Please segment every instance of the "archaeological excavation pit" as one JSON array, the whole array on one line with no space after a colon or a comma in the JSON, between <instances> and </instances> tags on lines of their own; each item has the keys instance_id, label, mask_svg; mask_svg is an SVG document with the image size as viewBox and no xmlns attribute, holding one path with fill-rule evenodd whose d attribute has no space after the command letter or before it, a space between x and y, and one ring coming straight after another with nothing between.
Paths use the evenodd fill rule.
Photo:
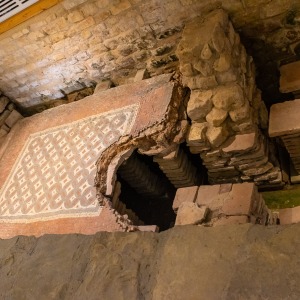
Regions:
<instances>
[{"instance_id":1,"label":"archaeological excavation pit","mask_svg":"<svg viewBox=\"0 0 300 300\"><path fill-rule=\"evenodd\" d=\"M268 114L271 104L264 98L270 89L260 81L257 88L256 80L261 76L263 63L248 54L254 51L247 43L244 32L241 33L246 49L241 41L240 30L236 26L236 20L223 9L216 6L190 18L181 26L148 31L118 33L118 40L110 38L99 46L94 30L90 49L77 55L73 60L63 56L55 66L45 68L44 75L49 78L62 69L61 63L69 66L75 64L69 71L72 80L67 79L69 73L63 72L63 85L59 74L56 78L54 87L48 82L28 82L21 90L6 88L6 95L1 95L0 162L0 221L3 229L0 236L9 237L17 234L68 233L93 233L100 230L117 231L143 230L143 226L155 225L161 230L168 229L176 223L178 208L173 205L182 188L189 188L195 204L198 191L206 190L200 186L217 186L214 198L235 198L235 190L240 190L231 184L255 184L259 191L281 189L291 181L285 165L291 160L298 169L298 129L287 134L275 134L270 131ZM291 93L297 98L299 87L296 79L287 89L281 77L281 100L286 100ZM267 208L260 211L248 210L244 219L249 221L251 216L258 223L266 223ZM83 22L81 12L68 16L68 22ZM21 80L16 69L14 74L9 73L2 78ZM51 25L44 28L45 36L53 34ZM26 30L14 36L17 40L27 35ZM77 31L74 24L69 41L74 44L73 34ZM82 25L93 27L92 17ZM263 202L258 195L254 197L262 208ZM30 36L42 41L44 34ZM67 10L76 9L75 1ZM97 32L111 26L97 27ZM282 66L281 71L283 76L287 67ZM148 42L148 51L141 50ZM82 35L89 39L89 34L85 31ZM55 46L59 50L64 40ZM118 30L127 26L124 21ZM23 118L20 112L29 117Z\"/></svg>"}]
</instances>

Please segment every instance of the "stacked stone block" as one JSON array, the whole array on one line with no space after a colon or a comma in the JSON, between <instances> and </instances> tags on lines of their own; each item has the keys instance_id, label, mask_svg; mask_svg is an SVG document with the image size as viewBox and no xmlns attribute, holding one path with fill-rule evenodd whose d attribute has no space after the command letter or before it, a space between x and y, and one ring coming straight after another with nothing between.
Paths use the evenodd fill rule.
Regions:
<instances>
[{"instance_id":1,"label":"stacked stone block","mask_svg":"<svg viewBox=\"0 0 300 300\"><path fill-rule=\"evenodd\" d=\"M248 56L226 13L221 10L216 10L201 18L197 18L186 26L176 52L179 58L183 84L191 89L191 94L187 109L187 113L192 123L187 139L187 143L192 153L200 154L204 164L208 170L209 179L210 183L254 181L258 184L281 184L281 174L276 161L270 158L272 148L268 149L268 142L261 132L268 127L268 114L260 93L255 84L255 70L252 58Z\"/></svg>"},{"instance_id":2,"label":"stacked stone block","mask_svg":"<svg viewBox=\"0 0 300 300\"><path fill-rule=\"evenodd\" d=\"M4 138L19 119L23 118L21 114L15 109L15 104L11 102L9 98L4 95L3 95L0 90L0 141Z\"/></svg>"},{"instance_id":3,"label":"stacked stone block","mask_svg":"<svg viewBox=\"0 0 300 300\"><path fill-rule=\"evenodd\" d=\"M296 99L296 100L275 104L271 107L270 114L270 118L269 135L272 137L277 137L281 139L281 141L287 150L289 154L294 167L297 172L300 173L300 145L299 141L300 135L300 125L299 121L300 107L300 99Z\"/></svg>"},{"instance_id":4,"label":"stacked stone block","mask_svg":"<svg viewBox=\"0 0 300 300\"><path fill-rule=\"evenodd\" d=\"M277 216L270 211L265 204L262 195L258 191L255 183L244 183L240 184L226 184L205 186L205 185L186 188L178 189L173 203L173 209L177 214L176 225L185 225L189 224L209 226L213 226L231 224L240 224L249 223L265 225L273 225L278 223Z\"/></svg>"},{"instance_id":5,"label":"stacked stone block","mask_svg":"<svg viewBox=\"0 0 300 300\"><path fill-rule=\"evenodd\" d=\"M168 154L162 157L158 156L154 156L154 162L158 163L159 167L169 180L176 188L192 186L200 183L200 177L199 172L197 169L188 158L187 154L178 146L177 149Z\"/></svg>"}]
</instances>

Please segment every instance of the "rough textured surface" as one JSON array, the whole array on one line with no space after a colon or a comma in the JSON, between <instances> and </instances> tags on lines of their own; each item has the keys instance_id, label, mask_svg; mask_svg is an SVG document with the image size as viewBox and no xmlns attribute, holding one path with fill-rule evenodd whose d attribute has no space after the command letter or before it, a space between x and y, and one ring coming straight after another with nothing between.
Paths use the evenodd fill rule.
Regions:
<instances>
[{"instance_id":1,"label":"rough textured surface","mask_svg":"<svg viewBox=\"0 0 300 300\"><path fill-rule=\"evenodd\" d=\"M222 7L229 13L235 28L242 32L242 36L256 40L250 42L254 49L264 60L256 59L266 71L261 85L268 89L276 72L271 68L281 59L295 57L299 50L299 1L295 0L252 1L186 0L148 0L144 1L136 0L65 0L57 5L41 13L0 36L0 84L4 91L20 105L27 109L36 106L36 111L56 104L52 100L63 98L71 92L94 84L109 77L117 84L121 84L134 78L136 71L147 67L152 75L172 70L177 66L177 58L174 53L184 25L187 21L217 7ZM214 67L217 71L225 70L228 65L227 57L223 56ZM205 58L210 56L208 48L201 55ZM215 43L219 50L222 43ZM222 36L218 30L216 36Z\"/></svg>"},{"instance_id":2,"label":"rough textured surface","mask_svg":"<svg viewBox=\"0 0 300 300\"><path fill-rule=\"evenodd\" d=\"M244 47L241 43L239 35L235 30L226 12L218 9L194 19L185 25L176 53L179 59L179 65L183 84L191 89L191 96L187 106L187 113L192 121L191 127L187 138L187 142L191 152L195 154L199 153L208 172L208 179L210 183L238 182L253 181L260 185L281 185L282 181L275 156L265 147L268 142L264 135L264 131L267 127L268 121L268 114L260 93L255 84L255 70L252 57L248 56ZM257 162L255 155L259 147L263 149L262 159ZM259 167L259 172L255 171L255 167ZM255 156L250 159L249 154Z\"/></svg>"},{"instance_id":3,"label":"rough textured surface","mask_svg":"<svg viewBox=\"0 0 300 300\"><path fill-rule=\"evenodd\" d=\"M17 237L10 240L0 241L0 258L1 270L0 295L1 299L143 299L147 300L174 299L291 299L299 299L300 293L299 279L300 275L299 261L300 225L280 227L269 227L248 225L222 226L214 228L203 228L195 226L180 226L160 234L154 233L99 233L93 236L69 235L58 236L50 235L36 239L32 237Z\"/></svg>"}]
</instances>

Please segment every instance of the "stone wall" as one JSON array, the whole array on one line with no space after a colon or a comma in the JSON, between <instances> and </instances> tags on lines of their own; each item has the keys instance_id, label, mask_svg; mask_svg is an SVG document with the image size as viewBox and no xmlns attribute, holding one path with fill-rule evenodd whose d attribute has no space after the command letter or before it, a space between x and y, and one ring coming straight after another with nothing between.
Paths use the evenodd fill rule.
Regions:
<instances>
[{"instance_id":1,"label":"stone wall","mask_svg":"<svg viewBox=\"0 0 300 300\"><path fill-rule=\"evenodd\" d=\"M137 70L147 68L151 75L173 71L178 64L175 52L185 22L208 11L213 8L222 7L229 13L235 28L241 30L244 37L255 37L276 48L281 58L293 55L300 40L299 27L299 2L294 0L252 1L227 1L207 0L203 1L187 0L145 0L64 0L59 4L47 10L0 36L0 86L7 95L26 111L30 107L38 106L29 112L41 110L53 105L52 99L66 99L66 94L91 86L106 78L111 78L116 85L131 81Z\"/></svg>"},{"instance_id":2,"label":"stone wall","mask_svg":"<svg viewBox=\"0 0 300 300\"><path fill-rule=\"evenodd\" d=\"M24 117L16 110L16 105L6 96L0 91L0 147L4 140L4 139L10 131L13 126L17 123L17 121Z\"/></svg>"},{"instance_id":3,"label":"stone wall","mask_svg":"<svg viewBox=\"0 0 300 300\"><path fill-rule=\"evenodd\" d=\"M192 153L199 153L207 170L210 183L254 181L258 184L272 183L281 184L281 173L271 152L271 148L263 132L268 126L268 114L255 83L255 70L253 60L246 52L226 13L222 10L216 10L204 17L197 18L186 25L176 53L179 59L183 85L191 88L191 95L187 108L187 113L192 122L187 141Z\"/></svg>"}]
</instances>

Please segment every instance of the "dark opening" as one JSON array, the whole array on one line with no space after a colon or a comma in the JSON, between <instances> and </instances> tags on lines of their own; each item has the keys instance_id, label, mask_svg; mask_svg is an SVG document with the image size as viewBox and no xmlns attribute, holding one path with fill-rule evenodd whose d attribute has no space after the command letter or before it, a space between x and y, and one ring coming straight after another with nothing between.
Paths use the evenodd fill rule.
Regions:
<instances>
[{"instance_id":1,"label":"dark opening","mask_svg":"<svg viewBox=\"0 0 300 300\"><path fill-rule=\"evenodd\" d=\"M121 192L119 199L126 207L126 209L132 210L141 222L140 224L134 224L137 225L157 225L161 231L168 229L174 226L176 215L172 208L173 201L177 190L162 171L157 163L153 161L153 157L139 154L136 150L127 161L125 161L119 168L117 174L117 179L121 184ZM192 155L186 146L182 144L181 147L193 165L202 170L201 160L199 155Z\"/></svg>"}]
</instances>

